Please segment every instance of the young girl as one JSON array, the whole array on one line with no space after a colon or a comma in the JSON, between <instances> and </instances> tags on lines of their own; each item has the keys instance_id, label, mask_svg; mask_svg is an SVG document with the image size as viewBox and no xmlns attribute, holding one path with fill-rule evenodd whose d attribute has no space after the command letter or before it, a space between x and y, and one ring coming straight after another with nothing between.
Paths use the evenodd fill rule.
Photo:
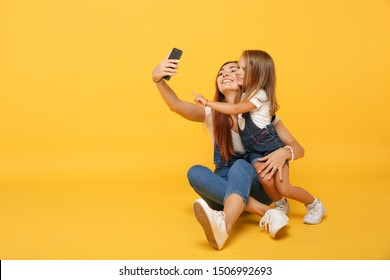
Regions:
<instances>
[{"instance_id":1,"label":"young girl","mask_svg":"<svg viewBox=\"0 0 390 280\"><path fill-rule=\"evenodd\" d=\"M222 103L208 100L202 96L196 95L195 101L225 114L234 115L238 115L239 123L239 132L242 141L248 154L248 158L255 168L259 175L259 179L266 192L274 202L276 208L288 214L289 210L289 206L285 197L290 198L303 203L308 211L304 218L304 223L311 224L319 224L322 220L322 218L325 213L325 209L321 201L302 188L290 184L288 176L289 169L287 161L281 170L275 172L273 177L269 179L264 178L261 173L264 168L263 164L266 156L277 149L284 147L289 154L290 161L294 160L294 150L289 146L285 146L280 139L271 123L271 119L279 107L276 100L275 87L276 79L274 63L270 55L264 51L256 50L248 50L243 52L239 60L239 68L237 72L237 80L241 85L243 94L239 98L239 102L235 104Z\"/></svg>"}]
</instances>

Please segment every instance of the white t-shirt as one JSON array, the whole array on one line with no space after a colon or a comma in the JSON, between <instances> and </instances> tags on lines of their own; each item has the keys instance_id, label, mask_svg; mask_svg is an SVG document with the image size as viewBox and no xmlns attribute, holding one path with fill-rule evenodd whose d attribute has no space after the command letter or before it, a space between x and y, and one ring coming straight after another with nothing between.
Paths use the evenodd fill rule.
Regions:
<instances>
[{"instance_id":1,"label":"white t-shirt","mask_svg":"<svg viewBox=\"0 0 390 280\"><path fill-rule=\"evenodd\" d=\"M252 97L249 101L257 107L251 111L250 112L250 117L257 127L262 128L266 127L267 125L271 123L271 118L269 114L270 108L269 103L267 99L267 95L265 91L262 89L257 92L255 96ZM245 120L242 116L242 114L238 114L238 124L241 130L243 130L245 126ZM245 96L245 92L242 97L244 98Z\"/></svg>"},{"instance_id":2,"label":"white t-shirt","mask_svg":"<svg viewBox=\"0 0 390 280\"><path fill-rule=\"evenodd\" d=\"M205 117L204 121L205 125L208 130L209 133L212 140L213 148L214 146L214 136L213 132L212 109L209 107L205 107ZM233 146L236 153L244 154L245 150L240 137L238 133L232 130L231 130ZM273 125L276 125L279 120L280 119L276 116L273 122L272 121Z\"/></svg>"}]
</instances>

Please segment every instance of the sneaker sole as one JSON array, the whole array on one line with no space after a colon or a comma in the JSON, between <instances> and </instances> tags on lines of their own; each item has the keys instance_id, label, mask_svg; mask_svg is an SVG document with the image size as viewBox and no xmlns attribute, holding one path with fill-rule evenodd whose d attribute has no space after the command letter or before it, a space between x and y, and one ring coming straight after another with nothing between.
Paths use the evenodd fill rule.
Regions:
<instances>
[{"instance_id":1,"label":"sneaker sole","mask_svg":"<svg viewBox=\"0 0 390 280\"><path fill-rule=\"evenodd\" d=\"M204 231L207 239L211 246L218 250L220 250L215 239L209 220L206 213L203 208L199 203L195 203L193 207L194 213L196 217L196 218L203 228Z\"/></svg>"}]
</instances>

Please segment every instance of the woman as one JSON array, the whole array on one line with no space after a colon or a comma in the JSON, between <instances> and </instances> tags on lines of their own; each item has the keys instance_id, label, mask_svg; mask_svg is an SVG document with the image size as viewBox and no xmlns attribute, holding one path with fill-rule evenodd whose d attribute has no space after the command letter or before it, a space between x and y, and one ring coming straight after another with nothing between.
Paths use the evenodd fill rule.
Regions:
<instances>
[{"instance_id":1,"label":"woman","mask_svg":"<svg viewBox=\"0 0 390 280\"><path fill-rule=\"evenodd\" d=\"M271 118L279 108L276 95L276 75L274 62L271 56L267 52L260 50L245 50L240 57L238 62L239 68L236 75L238 80L242 80L241 95L239 102L232 104L221 102L209 101L202 96L198 95L195 99L202 105L207 106L214 110L227 114L238 115L239 129L239 133L249 160L255 169L259 169L263 163L258 161L258 159L282 147L288 149L291 153L291 161L293 160L294 154L292 148L284 144L277 134L271 122ZM287 198L293 199L304 204L307 212L303 220L305 224L317 224L321 223L325 210L322 202L305 189L298 186L294 186L290 183L288 162L283 167L283 180L264 180L260 175L259 180L267 195L272 199L276 208L280 207L287 212L289 209L289 204ZM279 176L276 173L274 177Z\"/></svg>"},{"instance_id":2,"label":"woman","mask_svg":"<svg viewBox=\"0 0 390 280\"><path fill-rule=\"evenodd\" d=\"M213 247L219 250L223 247L234 224L244 210L264 217L260 220L260 226L266 228L273 238L279 230L287 225L288 217L281 211L272 209L267 205L271 201L264 193L258 180L257 175L252 167L245 159L245 152L238 134L237 118L221 114L216 112L212 112L210 108L180 100L175 93L164 80L163 76L176 76L179 60L165 59L155 67L152 77L164 101L172 111L191 121L204 122L209 130L214 144L214 160L216 167L214 172L207 168L199 165L191 167L188 173L189 182L194 189L202 198L195 201L193 206L196 217L202 226L209 242ZM237 62L228 62L222 66L217 76L215 101L233 103L240 89L235 74L237 67ZM280 149L260 160L265 161L261 174L267 178L271 178L276 171L281 169L285 161L289 159L290 155L285 149ZM283 141L294 149L295 159L303 156L303 149L277 117L273 123Z\"/></svg>"}]
</instances>

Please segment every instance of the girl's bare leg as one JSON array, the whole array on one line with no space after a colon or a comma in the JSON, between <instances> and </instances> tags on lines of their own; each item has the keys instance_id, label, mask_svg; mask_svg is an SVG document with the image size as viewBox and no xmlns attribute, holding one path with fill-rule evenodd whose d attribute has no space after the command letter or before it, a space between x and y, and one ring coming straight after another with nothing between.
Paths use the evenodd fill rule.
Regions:
<instances>
[{"instance_id":1,"label":"girl's bare leg","mask_svg":"<svg viewBox=\"0 0 390 280\"><path fill-rule=\"evenodd\" d=\"M273 202L278 201L284 197L277 191L275 184L275 176L268 180L266 178L262 178L259 173L258 176L258 177L263 188L266 193L271 199ZM254 169L255 167L256 173L259 170L261 170L261 168L264 163L265 162L258 162L253 165Z\"/></svg>"},{"instance_id":2,"label":"girl's bare leg","mask_svg":"<svg viewBox=\"0 0 390 280\"><path fill-rule=\"evenodd\" d=\"M316 199L311 194L304 189L300 187L296 186L292 186L289 181L289 169L287 165L283 165L282 176L282 181L280 181L279 176L279 172L276 172L274 176L277 191L284 196L288 198L290 198L303 203L307 205L311 204Z\"/></svg>"}]
</instances>

